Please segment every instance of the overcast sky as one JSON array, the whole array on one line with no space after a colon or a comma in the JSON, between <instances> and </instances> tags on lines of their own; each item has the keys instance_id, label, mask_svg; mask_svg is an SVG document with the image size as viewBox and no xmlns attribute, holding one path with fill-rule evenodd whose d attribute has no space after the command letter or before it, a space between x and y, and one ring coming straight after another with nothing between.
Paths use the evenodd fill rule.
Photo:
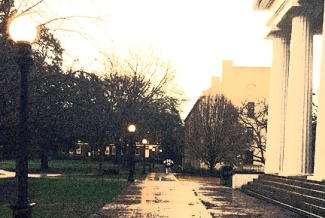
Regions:
<instances>
[{"instance_id":1,"label":"overcast sky","mask_svg":"<svg viewBox=\"0 0 325 218\"><path fill-rule=\"evenodd\" d=\"M221 71L222 60L233 60L235 65L244 66L271 66L272 45L271 41L263 39L267 26L268 11L253 11L253 0L119 0L45 0L46 4L42 10L50 10L51 13L62 16L69 15L83 15L105 17L104 21L98 26L88 20L80 18L76 22L68 22L62 23L62 28L68 28L72 26L78 30L84 31L94 44L72 32L60 34L63 47L68 51L69 57L80 59L78 66L90 70L100 64L100 56L98 47L108 53L113 47L122 52L130 46L136 45L145 47L152 46L161 53L163 57L171 60L178 72L177 81L185 90L191 101L185 110L185 115L190 109L203 90L209 88L211 76L220 75Z\"/></svg>"}]
</instances>

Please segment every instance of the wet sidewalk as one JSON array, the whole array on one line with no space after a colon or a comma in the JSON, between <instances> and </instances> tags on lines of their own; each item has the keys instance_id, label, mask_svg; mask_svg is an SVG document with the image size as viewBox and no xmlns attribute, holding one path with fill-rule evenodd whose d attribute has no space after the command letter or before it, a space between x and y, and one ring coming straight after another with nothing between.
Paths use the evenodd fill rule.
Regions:
<instances>
[{"instance_id":1,"label":"wet sidewalk","mask_svg":"<svg viewBox=\"0 0 325 218\"><path fill-rule=\"evenodd\" d=\"M28 177L31 178L44 178L55 177L62 176L62 174L51 174L43 173L41 174L28 174ZM0 169L0 179L3 178L14 178L16 173L14 172L4 170Z\"/></svg>"},{"instance_id":2,"label":"wet sidewalk","mask_svg":"<svg viewBox=\"0 0 325 218\"><path fill-rule=\"evenodd\" d=\"M218 184L206 182L180 181L172 174L158 173L150 173L144 181L137 181L129 186L123 193L116 198L110 203L106 205L99 211L90 218L105 218L110 217L115 218L119 217L128 218L168 218L187 218L232 217L264 217L268 218L281 217L301 217L298 214L260 200L228 187L221 186Z\"/></svg>"}]
</instances>

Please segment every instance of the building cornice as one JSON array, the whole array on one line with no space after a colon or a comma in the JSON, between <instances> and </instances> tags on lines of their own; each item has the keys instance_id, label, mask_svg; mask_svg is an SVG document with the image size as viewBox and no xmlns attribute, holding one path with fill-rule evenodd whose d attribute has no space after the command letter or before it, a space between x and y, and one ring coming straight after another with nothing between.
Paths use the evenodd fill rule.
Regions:
<instances>
[{"instance_id":1,"label":"building cornice","mask_svg":"<svg viewBox=\"0 0 325 218\"><path fill-rule=\"evenodd\" d=\"M270 8L274 2L276 0L254 0L253 6L255 10L266 10Z\"/></svg>"},{"instance_id":2,"label":"building cornice","mask_svg":"<svg viewBox=\"0 0 325 218\"><path fill-rule=\"evenodd\" d=\"M290 5L289 6L289 2L292 3L290 0L284 0L280 6L279 4L279 6L273 14L269 20L267 24L267 26L276 25L280 22L284 15L292 8L292 4Z\"/></svg>"}]
</instances>

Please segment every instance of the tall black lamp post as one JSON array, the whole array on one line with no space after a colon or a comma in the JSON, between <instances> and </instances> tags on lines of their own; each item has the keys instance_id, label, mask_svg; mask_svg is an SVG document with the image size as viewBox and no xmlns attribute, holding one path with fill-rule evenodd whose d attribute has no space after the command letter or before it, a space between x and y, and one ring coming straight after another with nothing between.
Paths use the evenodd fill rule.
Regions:
<instances>
[{"instance_id":1,"label":"tall black lamp post","mask_svg":"<svg viewBox=\"0 0 325 218\"><path fill-rule=\"evenodd\" d=\"M129 173L128 181L130 182L134 182L135 164L135 141L134 134L135 136L136 126L133 124L131 124L128 126L129 138Z\"/></svg>"},{"instance_id":2,"label":"tall black lamp post","mask_svg":"<svg viewBox=\"0 0 325 218\"><path fill-rule=\"evenodd\" d=\"M153 147L151 144L149 147L149 163L150 161L149 168L149 172L152 172L152 151Z\"/></svg>"},{"instance_id":3,"label":"tall black lamp post","mask_svg":"<svg viewBox=\"0 0 325 218\"><path fill-rule=\"evenodd\" d=\"M36 28L23 17L17 17L11 21L9 28L9 33L12 39L16 42L18 53L15 59L20 69L21 77L21 90L19 114L20 118L19 131L19 144L17 148L16 171L16 176L18 183L18 194L17 201L11 206L13 211L13 217L18 218L27 218L31 217L32 207L36 204L30 202L28 198L28 163L29 131L28 120L29 116L28 101L28 76L30 68L33 63L31 55L32 51L31 44L35 39L37 34Z\"/></svg>"},{"instance_id":4,"label":"tall black lamp post","mask_svg":"<svg viewBox=\"0 0 325 218\"><path fill-rule=\"evenodd\" d=\"M146 146L148 142L147 139L143 139L142 141L143 147L143 169L142 173L145 174L146 174L146 162L145 161L146 157L145 153L146 155Z\"/></svg>"}]
</instances>

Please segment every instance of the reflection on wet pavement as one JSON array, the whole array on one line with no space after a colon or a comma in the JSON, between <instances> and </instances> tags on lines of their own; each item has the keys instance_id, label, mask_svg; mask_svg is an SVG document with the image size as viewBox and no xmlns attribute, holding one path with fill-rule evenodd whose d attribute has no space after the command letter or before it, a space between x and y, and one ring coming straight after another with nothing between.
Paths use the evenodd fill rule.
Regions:
<instances>
[{"instance_id":1,"label":"reflection on wet pavement","mask_svg":"<svg viewBox=\"0 0 325 218\"><path fill-rule=\"evenodd\" d=\"M198 192L198 196L207 209L213 217L228 217L226 218L235 217L263 217L268 218L281 217L303 217L295 213L269 203L247 195L237 190L222 186L214 184L208 183L201 183Z\"/></svg>"},{"instance_id":2,"label":"reflection on wet pavement","mask_svg":"<svg viewBox=\"0 0 325 218\"><path fill-rule=\"evenodd\" d=\"M189 217L196 218L223 217L264 217L268 218L279 217L301 217L292 212L252 197L231 188L218 185L220 184L205 182L179 181L173 174L157 173L150 173L144 181L138 181L132 184L120 195L110 203L104 206L98 213L91 216L92 218L105 217L124 217L129 218L133 217L158 218L185 218Z\"/></svg>"}]
</instances>

